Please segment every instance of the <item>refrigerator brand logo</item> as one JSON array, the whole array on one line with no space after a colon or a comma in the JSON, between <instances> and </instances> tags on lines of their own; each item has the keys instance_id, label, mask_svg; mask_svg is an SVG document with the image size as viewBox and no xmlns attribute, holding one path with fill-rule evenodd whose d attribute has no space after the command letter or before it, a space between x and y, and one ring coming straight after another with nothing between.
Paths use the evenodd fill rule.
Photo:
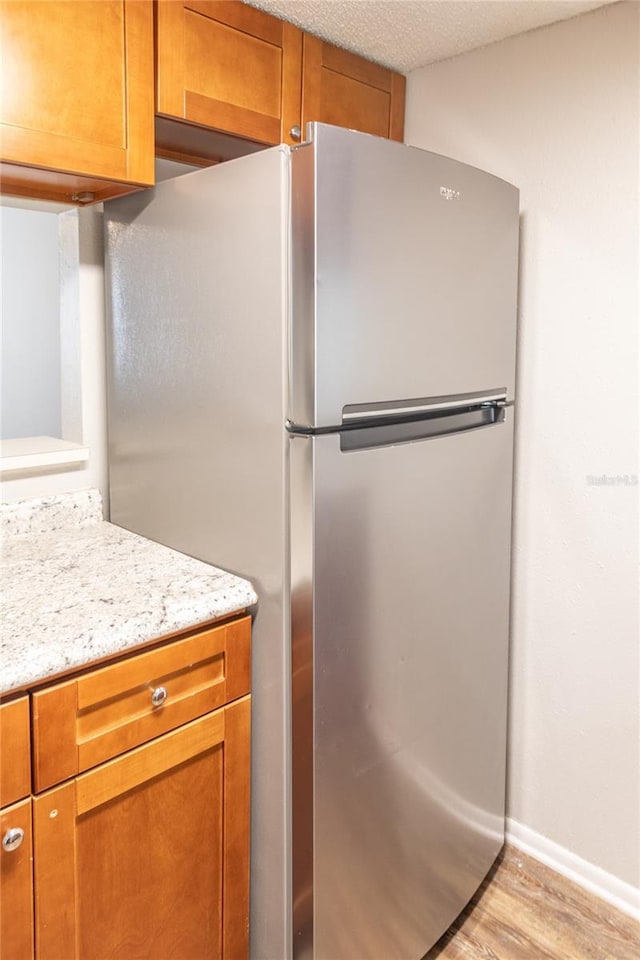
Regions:
<instances>
[{"instance_id":1,"label":"refrigerator brand logo","mask_svg":"<svg viewBox=\"0 0 640 960\"><path fill-rule=\"evenodd\" d=\"M444 186L440 186L440 194L444 199L449 200L456 200L460 198L460 192L454 189Z\"/></svg>"}]
</instances>

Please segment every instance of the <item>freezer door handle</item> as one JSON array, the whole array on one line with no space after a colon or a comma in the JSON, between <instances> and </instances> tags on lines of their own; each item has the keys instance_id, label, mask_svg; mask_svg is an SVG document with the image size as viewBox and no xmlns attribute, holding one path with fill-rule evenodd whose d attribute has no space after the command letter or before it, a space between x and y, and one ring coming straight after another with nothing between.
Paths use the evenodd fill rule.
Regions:
<instances>
[{"instance_id":1,"label":"freezer door handle","mask_svg":"<svg viewBox=\"0 0 640 960\"><path fill-rule=\"evenodd\" d=\"M469 393L446 396L431 397L400 401L378 402L367 404L352 404L344 406L342 420L344 425L359 421L369 421L373 419L387 419L403 417L419 417L430 414L443 414L449 411L464 409L476 409L486 407L504 407L507 402L506 388L499 388L479 393Z\"/></svg>"},{"instance_id":2,"label":"freezer door handle","mask_svg":"<svg viewBox=\"0 0 640 960\"><path fill-rule=\"evenodd\" d=\"M410 419L402 418L369 421L368 425L351 424L340 431L340 447L343 452L370 449L375 447L394 446L398 444L449 436L504 423L507 415L506 405L491 402L477 405L471 409L452 408L445 413L438 413Z\"/></svg>"}]
</instances>

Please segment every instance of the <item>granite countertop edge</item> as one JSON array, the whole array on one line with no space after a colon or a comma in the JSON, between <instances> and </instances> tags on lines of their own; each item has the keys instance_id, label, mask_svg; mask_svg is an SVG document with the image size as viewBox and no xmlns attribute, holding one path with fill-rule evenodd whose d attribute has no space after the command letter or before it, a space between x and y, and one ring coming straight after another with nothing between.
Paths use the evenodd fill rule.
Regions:
<instances>
[{"instance_id":1,"label":"granite countertop edge","mask_svg":"<svg viewBox=\"0 0 640 960\"><path fill-rule=\"evenodd\" d=\"M106 659L248 609L258 602L250 582L102 520L101 497L96 490L1 506L2 566L0 669L0 693L4 697Z\"/></svg>"}]
</instances>

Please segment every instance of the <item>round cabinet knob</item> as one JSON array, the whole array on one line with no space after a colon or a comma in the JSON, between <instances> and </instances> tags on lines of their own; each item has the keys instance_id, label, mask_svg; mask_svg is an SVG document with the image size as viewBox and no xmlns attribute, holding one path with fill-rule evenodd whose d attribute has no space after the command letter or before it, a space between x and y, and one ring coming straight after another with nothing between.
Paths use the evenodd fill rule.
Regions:
<instances>
[{"instance_id":1,"label":"round cabinet knob","mask_svg":"<svg viewBox=\"0 0 640 960\"><path fill-rule=\"evenodd\" d=\"M158 707L164 704L167 698L168 694L167 689L161 686L156 688L152 691L151 702L154 707Z\"/></svg>"},{"instance_id":2,"label":"round cabinet knob","mask_svg":"<svg viewBox=\"0 0 640 960\"><path fill-rule=\"evenodd\" d=\"M6 852L11 852L19 848L23 841L24 837L24 830L21 828L12 828L7 831L3 837L2 842L2 847Z\"/></svg>"},{"instance_id":3,"label":"round cabinet knob","mask_svg":"<svg viewBox=\"0 0 640 960\"><path fill-rule=\"evenodd\" d=\"M299 125L294 125L290 130L290 135L293 140L297 142L301 140L301 129Z\"/></svg>"}]
</instances>

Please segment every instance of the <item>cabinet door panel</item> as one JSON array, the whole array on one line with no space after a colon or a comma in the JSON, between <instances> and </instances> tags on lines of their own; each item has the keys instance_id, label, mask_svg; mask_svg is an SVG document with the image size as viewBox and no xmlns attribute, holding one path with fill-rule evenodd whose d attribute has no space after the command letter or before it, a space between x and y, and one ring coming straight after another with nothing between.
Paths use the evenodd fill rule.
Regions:
<instances>
[{"instance_id":1,"label":"cabinet door panel","mask_svg":"<svg viewBox=\"0 0 640 960\"><path fill-rule=\"evenodd\" d=\"M0 705L0 807L7 806L28 795L31 787L29 700L27 696Z\"/></svg>"},{"instance_id":2,"label":"cabinet door panel","mask_svg":"<svg viewBox=\"0 0 640 960\"><path fill-rule=\"evenodd\" d=\"M3 5L3 14L8 14L3 22L5 55L3 66L3 121L8 124L54 135L122 148L126 143L126 128L122 105L125 93L124 5L107 0L103 3L85 2L80 10L75 2L56 2L55 16L47 16L46 3L28 2ZM75 82L71 83L65 64L72 64ZM98 70L100 85L94 85Z\"/></svg>"},{"instance_id":3,"label":"cabinet door panel","mask_svg":"<svg viewBox=\"0 0 640 960\"><path fill-rule=\"evenodd\" d=\"M248 901L248 872L235 882L228 861L248 862L249 696L188 724L34 799L36 871L36 936L39 960L59 960L62 942L67 960L128 960L145 957L241 960L245 953L227 951L224 937L234 929L233 917L239 916L244 926Z\"/></svg>"},{"instance_id":4,"label":"cabinet door panel","mask_svg":"<svg viewBox=\"0 0 640 960\"><path fill-rule=\"evenodd\" d=\"M186 10L184 23L186 75L189 90L228 103L279 119L281 102L281 47L227 26L221 23Z\"/></svg>"},{"instance_id":5,"label":"cabinet door panel","mask_svg":"<svg viewBox=\"0 0 640 960\"><path fill-rule=\"evenodd\" d=\"M220 744L148 781L77 818L77 851L79 956L86 960L93 958L170 957L188 958L221 957L223 749Z\"/></svg>"},{"instance_id":6,"label":"cabinet door panel","mask_svg":"<svg viewBox=\"0 0 640 960\"><path fill-rule=\"evenodd\" d=\"M105 178L143 184L153 183L153 25L151 0L84 0L83 4L68 0L13 0L1 3L2 29L2 159L8 165L17 164L94 178ZM11 192L26 192L30 182L28 170L23 171L22 188L13 189L14 169L9 167ZM47 187L56 194L56 179L48 178Z\"/></svg>"},{"instance_id":7,"label":"cabinet door panel","mask_svg":"<svg viewBox=\"0 0 640 960\"><path fill-rule=\"evenodd\" d=\"M367 85L347 76L327 70L323 73L316 118L318 121L352 129L382 137L388 137L389 123L390 97L389 93Z\"/></svg>"},{"instance_id":8,"label":"cabinet door panel","mask_svg":"<svg viewBox=\"0 0 640 960\"><path fill-rule=\"evenodd\" d=\"M287 139L290 128L300 122L300 74L302 35L298 29L236 0L211 3L206 0L159 0L157 7L157 111L161 115L208 127L214 130L268 144L274 144ZM173 148L179 148L180 132L178 128Z\"/></svg>"},{"instance_id":9,"label":"cabinet door panel","mask_svg":"<svg viewBox=\"0 0 640 960\"><path fill-rule=\"evenodd\" d=\"M404 127L404 103L405 77L310 35L304 35L303 48L302 117L303 124L312 121L328 123L388 138L402 140Z\"/></svg>"},{"instance_id":10,"label":"cabinet door panel","mask_svg":"<svg viewBox=\"0 0 640 960\"><path fill-rule=\"evenodd\" d=\"M20 828L25 832L21 845L12 851L0 850L0 882L1 886L0 905L0 960L30 960L33 956L33 901L32 856L31 801L27 799L0 812L0 834L3 838L10 829Z\"/></svg>"}]
</instances>

